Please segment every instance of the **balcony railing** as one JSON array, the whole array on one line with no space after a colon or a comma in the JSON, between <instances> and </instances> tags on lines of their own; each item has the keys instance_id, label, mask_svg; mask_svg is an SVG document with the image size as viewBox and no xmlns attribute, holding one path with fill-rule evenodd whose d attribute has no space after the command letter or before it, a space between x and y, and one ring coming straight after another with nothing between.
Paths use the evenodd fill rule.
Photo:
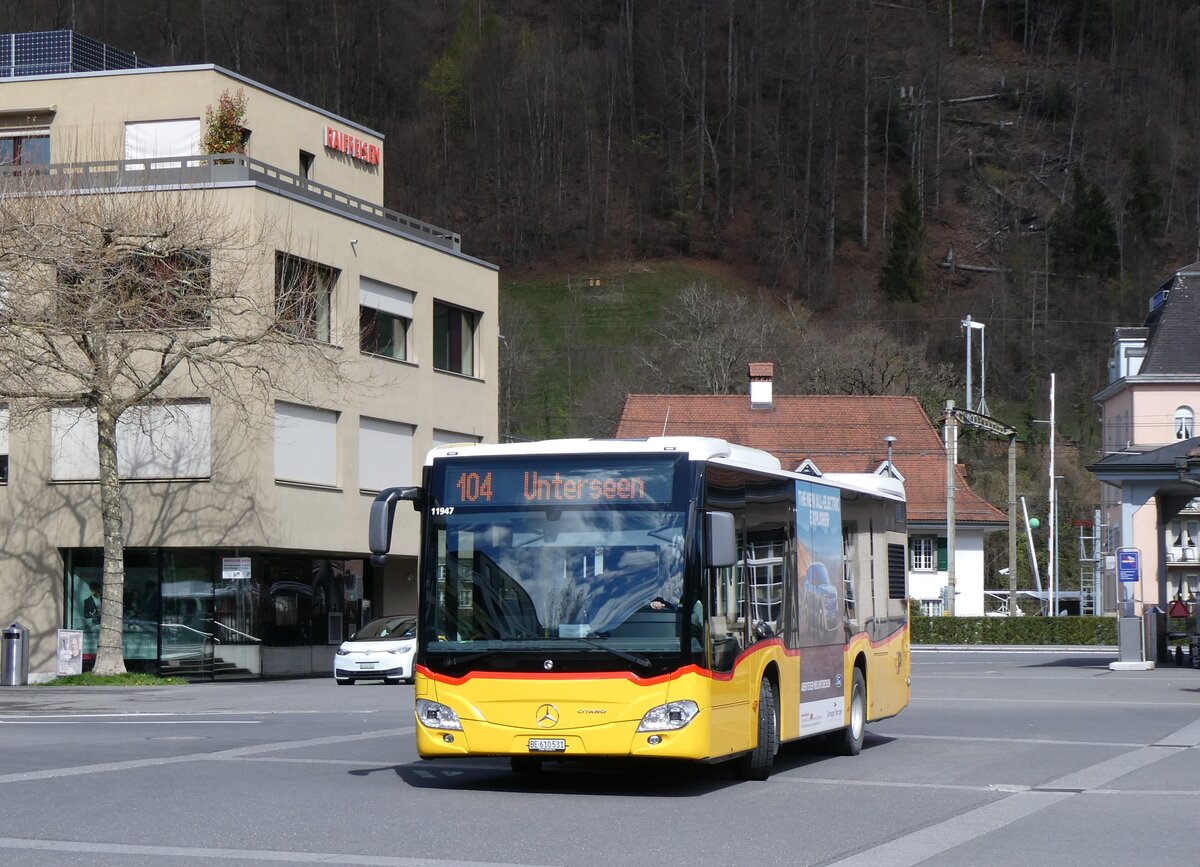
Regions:
<instances>
[{"instance_id":1,"label":"balcony railing","mask_svg":"<svg viewBox=\"0 0 1200 867\"><path fill-rule=\"evenodd\" d=\"M461 251L461 235L421 221L345 192L286 171L270 164L240 154L222 154L34 165L0 166L0 183L8 187L18 179L25 189L52 190L132 190L154 188L198 187L252 182L399 234L427 242L457 252Z\"/></svg>"}]
</instances>

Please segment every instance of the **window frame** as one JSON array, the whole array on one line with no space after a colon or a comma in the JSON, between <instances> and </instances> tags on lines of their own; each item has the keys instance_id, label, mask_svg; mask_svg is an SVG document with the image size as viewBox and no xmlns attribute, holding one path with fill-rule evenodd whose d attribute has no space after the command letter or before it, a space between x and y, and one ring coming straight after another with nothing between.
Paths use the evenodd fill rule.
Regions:
<instances>
[{"instance_id":1,"label":"window frame","mask_svg":"<svg viewBox=\"0 0 1200 867\"><path fill-rule=\"evenodd\" d=\"M48 127L0 131L0 141L7 141L12 142L12 157L8 160L0 160L0 168L13 168L19 166L40 166L50 164L52 153L50 131ZM26 160L22 158L26 142L31 140L45 141L45 160Z\"/></svg>"},{"instance_id":2,"label":"window frame","mask_svg":"<svg viewBox=\"0 0 1200 867\"><path fill-rule=\"evenodd\" d=\"M914 572L931 573L937 573L937 535L914 535L910 537L910 567Z\"/></svg>"},{"instance_id":3,"label":"window frame","mask_svg":"<svg viewBox=\"0 0 1200 867\"><path fill-rule=\"evenodd\" d=\"M1174 410L1172 430L1176 440L1191 439L1195 434L1195 412L1190 406L1181 405Z\"/></svg>"},{"instance_id":4,"label":"window frame","mask_svg":"<svg viewBox=\"0 0 1200 867\"><path fill-rule=\"evenodd\" d=\"M294 337L332 345L333 325L333 297L342 270L292 253L277 250L275 254L275 304L278 326ZM303 284L311 282L312 292Z\"/></svg>"},{"instance_id":5,"label":"window frame","mask_svg":"<svg viewBox=\"0 0 1200 867\"><path fill-rule=\"evenodd\" d=\"M478 359L478 338L481 315L479 311L435 299L433 303L433 366L435 370L480 379ZM458 366L452 366L452 362L456 362Z\"/></svg>"}]
</instances>

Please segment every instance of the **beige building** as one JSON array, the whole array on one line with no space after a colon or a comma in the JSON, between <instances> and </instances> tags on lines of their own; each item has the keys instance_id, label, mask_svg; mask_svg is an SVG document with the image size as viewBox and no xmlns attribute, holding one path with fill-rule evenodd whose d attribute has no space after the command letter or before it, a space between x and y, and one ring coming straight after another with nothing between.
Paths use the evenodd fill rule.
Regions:
<instances>
[{"instance_id":1,"label":"beige building","mask_svg":"<svg viewBox=\"0 0 1200 867\"><path fill-rule=\"evenodd\" d=\"M497 440L498 273L495 266L462 253L459 235L383 208L383 135L216 66L78 71L78 63L59 69L20 63L10 52L22 37L56 37L73 47L91 40L65 32L0 36L0 182L35 171L44 184L66 188L85 171L92 187L130 197L175 189L266 228L247 275L275 293L294 273L316 274L325 290L317 296L311 339L331 344L354 388L310 382L302 394L280 392L245 416L188 379L168 383L173 402L131 415L118 430L127 535L125 655L129 668L256 676L331 672L335 645L372 616L414 611L418 514L400 510L390 564L375 570L367 556L367 519L373 495L384 486L419 482L425 451L436 444ZM31 680L54 674L58 629L81 629L85 664L97 641L90 585L100 580L101 548L94 416L65 405L16 426L17 407L0 404L0 623L18 621L29 629ZM213 158L199 155L205 110L240 90L246 98L242 153ZM221 266L221 250L211 250L213 270Z\"/></svg>"}]
</instances>

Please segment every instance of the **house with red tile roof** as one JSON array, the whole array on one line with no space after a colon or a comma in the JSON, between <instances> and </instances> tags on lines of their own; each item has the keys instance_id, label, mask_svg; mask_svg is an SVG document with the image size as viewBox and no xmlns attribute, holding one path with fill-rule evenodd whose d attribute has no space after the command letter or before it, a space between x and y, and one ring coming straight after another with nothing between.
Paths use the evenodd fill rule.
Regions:
<instances>
[{"instance_id":1,"label":"house with red tile roof","mask_svg":"<svg viewBox=\"0 0 1200 867\"><path fill-rule=\"evenodd\" d=\"M893 470L906 486L909 539L909 591L931 613L942 612L942 590L947 584L947 554L946 453L942 439L918 401L912 396L773 395L771 363L752 363L748 395L629 394L615 432L619 438L677 435L706 435L765 450L778 458L786 469L817 475L828 473L888 473L889 445ZM973 492L959 466L955 472L955 614L975 617L983 614L984 535L1008 527L1007 516Z\"/></svg>"}]
</instances>

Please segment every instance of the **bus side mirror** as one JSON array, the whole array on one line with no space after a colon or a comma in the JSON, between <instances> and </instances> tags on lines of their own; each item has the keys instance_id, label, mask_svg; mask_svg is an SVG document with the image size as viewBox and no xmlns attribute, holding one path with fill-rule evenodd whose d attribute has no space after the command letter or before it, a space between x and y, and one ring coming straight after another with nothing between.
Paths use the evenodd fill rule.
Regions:
<instances>
[{"instance_id":1,"label":"bus side mirror","mask_svg":"<svg viewBox=\"0 0 1200 867\"><path fill-rule=\"evenodd\" d=\"M423 501L423 490L418 487L387 488L380 492L372 503L369 522L369 545L372 565L381 566L385 564L387 554L390 549L394 515L396 504L399 500L408 500L412 502L415 509L420 509Z\"/></svg>"},{"instance_id":2,"label":"bus side mirror","mask_svg":"<svg viewBox=\"0 0 1200 867\"><path fill-rule=\"evenodd\" d=\"M737 559L734 517L730 512L705 512L706 566L710 568L721 568L735 565Z\"/></svg>"}]
</instances>

